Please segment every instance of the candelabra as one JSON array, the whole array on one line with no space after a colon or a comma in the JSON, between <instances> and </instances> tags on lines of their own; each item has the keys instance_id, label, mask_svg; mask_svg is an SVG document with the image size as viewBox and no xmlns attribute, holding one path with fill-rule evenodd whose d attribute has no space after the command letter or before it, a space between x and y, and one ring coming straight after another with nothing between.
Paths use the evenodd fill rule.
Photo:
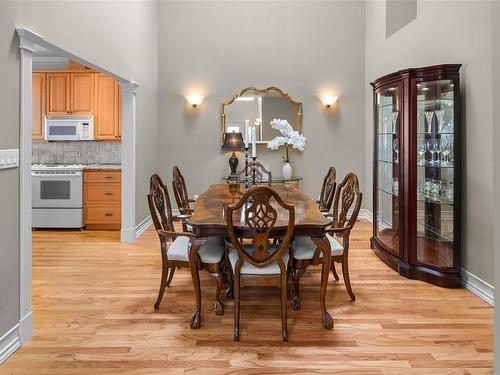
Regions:
<instances>
[{"instance_id":1,"label":"candelabra","mask_svg":"<svg viewBox=\"0 0 500 375\"><path fill-rule=\"evenodd\" d=\"M251 169L252 167L251 175L252 181L252 185L255 186L257 181L256 182L257 172L257 158L256 156L252 156Z\"/></svg>"},{"instance_id":2,"label":"candelabra","mask_svg":"<svg viewBox=\"0 0 500 375\"><path fill-rule=\"evenodd\" d=\"M248 158L248 154L249 148L247 145L245 148L245 166L244 171L245 169L244 183L245 189L248 189L249 185L248 176L248 164L249 166Z\"/></svg>"}]
</instances>

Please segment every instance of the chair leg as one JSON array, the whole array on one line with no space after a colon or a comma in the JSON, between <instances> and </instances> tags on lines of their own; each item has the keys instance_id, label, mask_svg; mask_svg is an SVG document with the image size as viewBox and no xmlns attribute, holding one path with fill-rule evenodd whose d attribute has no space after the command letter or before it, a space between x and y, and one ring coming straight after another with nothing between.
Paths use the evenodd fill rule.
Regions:
<instances>
[{"instance_id":1,"label":"chair leg","mask_svg":"<svg viewBox=\"0 0 500 375\"><path fill-rule=\"evenodd\" d=\"M233 274L231 265L227 255L229 250L226 247L226 255L224 261L224 273L226 278L227 284L226 294L226 299L230 300L233 299L234 295Z\"/></svg>"},{"instance_id":2,"label":"chair leg","mask_svg":"<svg viewBox=\"0 0 500 375\"><path fill-rule=\"evenodd\" d=\"M240 336L239 332L240 324L240 285L239 272L235 275L234 284L234 341L239 341Z\"/></svg>"},{"instance_id":3,"label":"chair leg","mask_svg":"<svg viewBox=\"0 0 500 375\"><path fill-rule=\"evenodd\" d=\"M288 342L287 318L287 274L283 271L280 277L282 279L280 280L281 294L281 310L282 330L282 338L284 342Z\"/></svg>"},{"instance_id":4,"label":"chair leg","mask_svg":"<svg viewBox=\"0 0 500 375\"><path fill-rule=\"evenodd\" d=\"M299 268L295 268L292 272L292 278L294 289L294 295L292 299L291 298L291 303L292 309L296 311L300 309L300 293L299 286L300 278L304 272L305 271Z\"/></svg>"},{"instance_id":5,"label":"chair leg","mask_svg":"<svg viewBox=\"0 0 500 375\"><path fill-rule=\"evenodd\" d=\"M176 268L177 267L172 267L171 269L170 267L170 272L166 285L168 287L170 287L171 282L173 278Z\"/></svg>"},{"instance_id":6,"label":"chair leg","mask_svg":"<svg viewBox=\"0 0 500 375\"><path fill-rule=\"evenodd\" d=\"M220 298L220 294L222 289L223 281L223 274L220 270L218 273L211 275L215 278L216 284L216 290L215 303L214 308L216 315L223 315L224 313L224 308L222 302Z\"/></svg>"},{"instance_id":7,"label":"chair leg","mask_svg":"<svg viewBox=\"0 0 500 375\"><path fill-rule=\"evenodd\" d=\"M171 278L172 277L168 278L169 268L167 267L163 267L162 265L162 271L161 282L158 297L156 302L154 306L155 309L158 309L162 300L164 293L166 287L171 279ZM173 276L173 271L170 271L171 276ZM169 279L167 282L167 278Z\"/></svg>"},{"instance_id":8,"label":"chair leg","mask_svg":"<svg viewBox=\"0 0 500 375\"><path fill-rule=\"evenodd\" d=\"M335 264L335 262L332 257L331 264L331 269L333 276L335 280L336 281L338 282L339 281L339 277L336 271Z\"/></svg>"},{"instance_id":9,"label":"chair leg","mask_svg":"<svg viewBox=\"0 0 500 375\"><path fill-rule=\"evenodd\" d=\"M355 296L352 290L350 282L348 264L348 260L345 256L342 262L342 269L344 281L348 293L352 301L355 301Z\"/></svg>"}]
</instances>

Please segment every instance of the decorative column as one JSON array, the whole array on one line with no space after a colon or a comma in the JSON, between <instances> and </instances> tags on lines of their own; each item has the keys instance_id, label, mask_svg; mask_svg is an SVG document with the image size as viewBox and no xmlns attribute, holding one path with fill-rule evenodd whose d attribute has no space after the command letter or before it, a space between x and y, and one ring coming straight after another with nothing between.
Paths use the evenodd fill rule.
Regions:
<instances>
[{"instance_id":1,"label":"decorative column","mask_svg":"<svg viewBox=\"0 0 500 375\"><path fill-rule=\"evenodd\" d=\"M121 153L122 167L122 215L121 220L122 224L121 235L121 242L134 242L136 238L135 228L136 228L135 208L136 190L136 163L136 146L135 142L136 138L136 92L139 85L135 82L119 82L122 90L122 149Z\"/></svg>"},{"instance_id":2,"label":"decorative column","mask_svg":"<svg viewBox=\"0 0 500 375\"><path fill-rule=\"evenodd\" d=\"M19 159L20 211L20 318L19 324L20 338L21 344L26 342L32 337L33 329L32 302L32 244L31 229L32 205L31 192L32 188L31 179L32 145L32 54L37 51L34 48L34 43L28 40L27 30L22 29L16 29L20 39L20 147Z\"/></svg>"}]
</instances>

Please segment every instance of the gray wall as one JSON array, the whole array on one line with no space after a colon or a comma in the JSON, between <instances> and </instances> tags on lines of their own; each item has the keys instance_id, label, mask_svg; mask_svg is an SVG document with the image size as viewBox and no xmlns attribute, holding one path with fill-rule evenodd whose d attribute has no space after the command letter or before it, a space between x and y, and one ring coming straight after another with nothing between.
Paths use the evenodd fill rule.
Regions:
<instances>
[{"instance_id":1,"label":"gray wall","mask_svg":"<svg viewBox=\"0 0 500 375\"><path fill-rule=\"evenodd\" d=\"M493 178L492 139L493 131L492 110L492 86L491 77L492 65L491 46L492 32L490 20L491 2L458 2L418 1L418 18L387 39L385 35L385 2L366 2L366 81L365 85L366 101L366 190L370 192L371 182L372 128L372 95L368 88L370 82L379 77L400 69L444 63L462 63L461 78L464 111L462 117L465 128L465 138L463 206L464 218L462 233L463 239L463 268L493 285L493 209L491 204L493 197ZM369 207L372 207L370 196Z\"/></svg>"},{"instance_id":2,"label":"gray wall","mask_svg":"<svg viewBox=\"0 0 500 375\"><path fill-rule=\"evenodd\" d=\"M495 285L500 285L500 195L497 193L500 192L500 102L500 8L500 2L493 2L492 9L492 31L493 38L492 42L493 54L493 62L492 66L493 78L493 96L494 110L493 114L494 134L493 140L494 160L494 195L495 218L494 219L494 242L495 260L494 264L495 274ZM495 351L494 355L495 361L495 374L500 375L500 308L495 308L495 333L494 331ZM495 289L495 299L499 304L500 298L500 287Z\"/></svg>"},{"instance_id":3,"label":"gray wall","mask_svg":"<svg viewBox=\"0 0 500 375\"><path fill-rule=\"evenodd\" d=\"M19 148L19 62L18 39L14 32L15 27L24 26L42 35L49 41L110 71L139 82L137 117L137 173L136 222L140 222L148 213L145 197L147 192L149 175L157 168L158 134L157 119L157 2L129 2L125 5L120 2L11 2L1 1L0 6L0 63L3 73L2 89L0 93L0 110L2 114L0 144L0 148ZM0 337L19 321L19 209L18 203L19 179L18 170L0 170L0 205L3 213L0 218Z\"/></svg>"},{"instance_id":4,"label":"gray wall","mask_svg":"<svg viewBox=\"0 0 500 375\"><path fill-rule=\"evenodd\" d=\"M330 165L334 165L342 178L348 171L354 171L364 180L364 94L366 90L364 78L364 2L168 2L160 3L159 74L159 107L160 137L163 149L161 161L161 173L170 180L172 167L177 164L184 173L191 194L201 193L210 184L222 181L221 177L228 174L228 153L221 152L219 141L220 117L220 104L247 86L265 87L278 86L303 103L303 131L308 143L304 152L292 152L295 173L304 177L303 186L306 192L315 196L319 194L320 184ZM281 150L271 151L258 145L258 154L262 162L269 165L274 174L281 175ZM341 98L334 108L327 109L320 104L318 97L328 88L335 90ZM196 110L187 105L183 97L196 90L207 97Z\"/></svg>"}]
</instances>

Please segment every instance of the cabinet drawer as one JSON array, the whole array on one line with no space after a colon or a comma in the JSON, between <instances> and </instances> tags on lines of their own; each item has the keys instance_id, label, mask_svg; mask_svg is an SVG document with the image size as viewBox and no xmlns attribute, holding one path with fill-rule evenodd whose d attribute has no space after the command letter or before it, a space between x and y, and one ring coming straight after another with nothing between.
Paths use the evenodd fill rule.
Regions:
<instances>
[{"instance_id":1,"label":"cabinet drawer","mask_svg":"<svg viewBox=\"0 0 500 375\"><path fill-rule=\"evenodd\" d=\"M88 172L90 171L85 171L84 176L84 181L87 182L121 182L121 172L119 171L95 171Z\"/></svg>"},{"instance_id":2,"label":"cabinet drawer","mask_svg":"<svg viewBox=\"0 0 500 375\"><path fill-rule=\"evenodd\" d=\"M108 183L100 182L98 183L87 183L85 186L86 196L85 194L86 203L103 203L110 202L116 203L121 201L121 185L118 183Z\"/></svg>"},{"instance_id":3,"label":"cabinet drawer","mask_svg":"<svg viewBox=\"0 0 500 375\"><path fill-rule=\"evenodd\" d=\"M121 222L121 206L86 206L86 224L112 224Z\"/></svg>"}]
</instances>

